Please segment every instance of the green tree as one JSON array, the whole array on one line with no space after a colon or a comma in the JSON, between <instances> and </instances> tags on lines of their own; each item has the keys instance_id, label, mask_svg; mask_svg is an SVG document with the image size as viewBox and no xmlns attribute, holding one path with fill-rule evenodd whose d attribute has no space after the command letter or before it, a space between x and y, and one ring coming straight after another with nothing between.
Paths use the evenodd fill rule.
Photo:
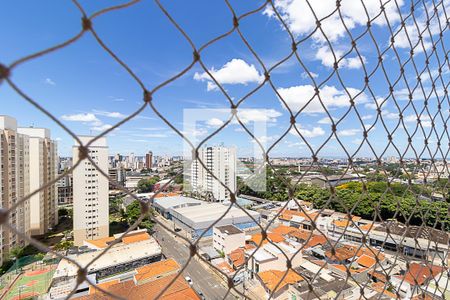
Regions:
<instances>
[{"instance_id":1,"label":"green tree","mask_svg":"<svg viewBox=\"0 0 450 300\"><path fill-rule=\"evenodd\" d=\"M62 251L70 249L70 248L74 246L73 241L68 241L64 240L59 242L54 246L54 250L58 251Z\"/></svg>"},{"instance_id":2,"label":"green tree","mask_svg":"<svg viewBox=\"0 0 450 300\"><path fill-rule=\"evenodd\" d=\"M141 206L140 202L136 200L128 206L124 215L127 221L130 226L136 222L139 218L141 214ZM150 230L152 229L154 224L153 223L150 219L148 215L144 217L144 218L139 225L139 227L142 227L147 229ZM152 211L149 212L152 213Z\"/></svg>"},{"instance_id":3,"label":"green tree","mask_svg":"<svg viewBox=\"0 0 450 300\"><path fill-rule=\"evenodd\" d=\"M138 181L137 188L139 193L147 193L152 191L153 190L153 186L159 181L160 181L160 177L158 176L154 176L148 179L142 179Z\"/></svg>"},{"instance_id":4,"label":"green tree","mask_svg":"<svg viewBox=\"0 0 450 300\"><path fill-rule=\"evenodd\" d=\"M15 247L14 247L10 250L8 255L10 259L17 259L21 257L24 249L21 247L17 246Z\"/></svg>"}]
</instances>

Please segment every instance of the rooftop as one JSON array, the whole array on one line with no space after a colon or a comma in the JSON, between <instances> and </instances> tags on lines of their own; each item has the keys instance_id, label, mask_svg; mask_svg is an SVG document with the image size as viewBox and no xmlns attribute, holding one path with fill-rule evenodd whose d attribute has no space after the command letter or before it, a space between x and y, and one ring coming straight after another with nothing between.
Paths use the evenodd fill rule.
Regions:
<instances>
[{"instance_id":1,"label":"rooftop","mask_svg":"<svg viewBox=\"0 0 450 300\"><path fill-rule=\"evenodd\" d=\"M443 268L438 266L426 264L415 263L411 263L404 276L404 280L414 286L417 285L422 285L427 282L431 279L435 277L443 271Z\"/></svg>"},{"instance_id":2,"label":"rooftop","mask_svg":"<svg viewBox=\"0 0 450 300\"><path fill-rule=\"evenodd\" d=\"M218 230L223 233L230 235L236 234L240 234L244 232L235 226L233 225L222 225L224 226L220 226L214 227Z\"/></svg>"},{"instance_id":3,"label":"rooftop","mask_svg":"<svg viewBox=\"0 0 450 300\"><path fill-rule=\"evenodd\" d=\"M228 257L232 263L235 268L238 268L244 264L245 264L245 252L243 248L239 248L234 250L228 254Z\"/></svg>"},{"instance_id":4,"label":"rooftop","mask_svg":"<svg viewBox=\"0 0 450 300\"><path fill-rule=\"evenodd\" d=\"M420 238L445 245L449 245L450 241L450 237L448 232L443 231L435 229L430 227L424 226L407 226L404 224L397 222L389 221L374 227L373 230L382 232L386 232L388 226L391 235L393 234L406 237L413 238Z\"/></svg>"},{"instance_id":5,"label":"rooftop","mask_svg":"<svg viewBox=\"0 0 450 300\"><path fill-rule=\"evenodd\" d=\"M97 248L106 248L109 244L110 243L116 239L113 237L104 237L106 238L102 238L93 240L88 240L84 241L84 244L87 244L87 246L93 246Z\"/></svg>"},{"instance_id":6,"label":"rooftop","mask_svg":"<svg viewBox=\"0 0 450 300\"><path fill-rule=\"evenodd\" d=\"M284 277L286 271L272 270L261 272L257 274L265 286L272 292L276 289L276 291L282 289L285 285L293 284L305 280L299 275L290 269Z\"/></svg>"},{"instance_id":7,"label":"rooftop","mask_svg":"<svg viewBox=\"0 0 450 300\"><path fill-rule=\"evenodd\" d=\"M155 197L154 201L154 205L158 207L160 207L165 210L167 210L171 208L175 208L193 205L199 205L206 202L199 200L193 198L176 195L177 196L167 196Z\"/></svg>"},{"instance_id":8,"label":"rooftop","mask_svg":"<svg viewBox=\"0 0 450 300\"><path fill-rule=\"evenodd\" d=\"M85 267L93 260L98 257L96 261L90 265L87 271L90 273L113 266L127 263L142 259L142 258L156 256L161 254L161 248L154 238L145 240L130 244L118 243L105 252L100 250L91 252L71 255L68 255L69 258L77 262L81 267ZM53 277L69 277L76 276L78 271L78 267L67 259L62 259L59 264Z\"/></svg>"},{"instance_id":9,"label":"rooftop","mask_svg":"<svg viewBox=\"0 0 450 300\"><path fill-rule=\"evenodd\" d=\"M203 204L194 206L176 208L172 210L172 215L176 218L181 220L187 225L193 228L198 229L205 228L217 220L220 219L217 226L231 222L235 224L242 222L248 222L252 221L249 215L253 217L257 222L260 216L257 212L250 210L243 210L234 206L225 205L220 203L207 203L203 202Z\"/></svg>"},{"instance_id":10,"label":"rooftop","mask_svg":"<svg viewBox=\"0 0 450 300\"><path fill-rule=\"evenodd\" d=\"M169 283L173 280L176 275L172 275L140 285L137 285L131 280L126 281L113 284L104 283L97 285L110 293L129 300L155 299L155 298L162 290L168 286L167 290L163 294L159 299L169 300L182 299L195 300L200 299L193 289L185 282L185 280L179 277L169 286ZM109 300L111 297L107 295L98 289L94 287L90 289L89 295L76 298L76 299Z\"/></svg>"},{"instance_id":11,"label":"rooftop","mask_svg":"<svg viewBox=\"0 0 450 300\"><path fill-rule=\"evenodd\" d=\"M127 234L126 236L122 238L122 242L126 244L129 244L143 241L148 240L151 238L149 234L146 232L139 232L137 233L131 234Z\"/></svg>"},{"instance_id":12,"label":"rooftop","mask_svg":"<svg viewBox=\"0 0 450 300\"><path fill-rule=\"evenodd\" d=\"M178 272L180 268L179 264L172 258L169 259L153 263L136 269L136 273L134 277L138 285L143 282L147 282L150 280L158 279L162 276L166 276L171 273Z\"/></svg>"}]
</instances>

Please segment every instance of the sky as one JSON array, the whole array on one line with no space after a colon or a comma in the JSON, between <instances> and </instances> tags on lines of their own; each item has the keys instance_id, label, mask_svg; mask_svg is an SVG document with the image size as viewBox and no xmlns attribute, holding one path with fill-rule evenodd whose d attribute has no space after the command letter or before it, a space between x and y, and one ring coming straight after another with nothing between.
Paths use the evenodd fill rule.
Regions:
<instances>
[{"instance_id":1,"label":"sky","mask_svg":"<svg viewBox=\"0 0 450 300\"><path fill-rule=\"evenodd\" d=\"M313 153L320 157L372 157L376 156L447 157L449 138L445 127L449 114L449 98L445 93L449 80L449 62L444 57L449 48L448 28L445 21L450 10L450 0L426 2L426 7L419 1L412 15L409 0L389 1L381 13L379 0L364 0L366 10L359 1L343 0L338 14L335 0L311 1L311 9L305 0L274 0L276 12L268 6L261 8L265 1L230 1L232 11L225 1L160 1L163 6L189 37L197 49L233 29L233 12L238 16L256 11L239 20L239 29L207 46L200 53L202 64L221 86L217 86L199 62L176 80L158 90L152 97L152 104L172 125L198 143L222 126L229 116L230 102L239 103L238 115L248 128L265 128L254 135L271 156L310 157ZM90 32L86 32L78 41L64 48L21 64L12 70L10 79L28 95L61 121L75 133L80 135L99 134L138 109L142 104L142 90L136 82L99 44ZM148 91L179 73L193 62L193 48L154 1L143 0L132 6L100 15L92 21L99 38L142 80ZM7 66L20 58L60 43L76 35L81 30L81 13L71 1L18 1L3 1L0 5L0 63ZM110 153L142 155L150 150L156 155L181 155L187 145L149 106L143 112L108 135ZM19 125L50 128L53 139L58 140L60 155L70 156L73 139L53 121L22 98L5 81L0 86L1 114L15 116ZM205 144L210 145L222 144L237 147L239 156L251 156L259 146L235 119ZM88 15L124 1L85 1L79 1ZM292 38L297 44L297 55L292 55ZM265 81L264 69L270 70L270 82ZM291 111L295 116L296 129L291 127ZM337 72L334 68L335 57L339 60ZM351 36L356 40L356 48L352 47ZM322 20L318 30L315 17ZM372 19L370 29L366 27L368 18ZM433 9L433 2L437 5L437 15ZM411 45L416 48L410 56ZM387 136L392 135L392 145Z\"/></svg>"}]
</instances>

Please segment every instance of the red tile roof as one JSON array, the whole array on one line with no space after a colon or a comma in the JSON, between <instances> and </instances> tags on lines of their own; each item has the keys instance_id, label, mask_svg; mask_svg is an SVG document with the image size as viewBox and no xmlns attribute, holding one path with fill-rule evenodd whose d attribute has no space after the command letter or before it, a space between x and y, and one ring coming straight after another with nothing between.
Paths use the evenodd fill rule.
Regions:
<instances>
[{"instance_id":1,"label":"red tile roof","mask_svg":"<svg viewBox=\"0 0 450 300\"><path fill-rule=\"evenodd\" d=\"M431 279L435 277L443 271L443 268L438 266L432 265L428 265L416 263L410 263L409 267L404 276L404 280L414 286L417 285L422 285L427 282Z\"/></svg>"},{"instance_id":2,"label":"red tile roof","mask_svg":"<svg viewBox=\"0 0 450 300\"><path fill-rule=\"evenodd\" d=\"M169 275L176 273L180 270L180 266L175 260L170 258L171 259L164 260L146 265L136 269L136 273L134 277L137 283L140 284L163 277Z\"/></svg>"},{"instance_id":3,"label":"red tile roof","mask_svg":"<svg viewBox=\"0 0 450 300\"><path fill-rule=\"evenodd\" d=\"M365 255L360 256L356 261L358 264L364 267L370 268L376 264L376 259L368 255L364 254Z\"/></svg>"},{"instance_id":4,"label":"red tile roof","mask_svg":"<svg viewBox=\"0 0 450 300\"><path fill-rule=\"evenodd\" d=\"M191 300L198 300L200 299L193 289L189 286L183 278L179 277L169 286L170 283L176 275L172 275L140 285L135 285L132 280L122 282L106 286L103 288L110 293L129 300L139 300L148 299L153 300L164 288L168 287L167 289L159 299L168 300L182 299ZM75 299L98 300L109 300L111 297L94 287L92 288L96 290L91 294L77 298Z\"/></svg>"},{"instance_id":5,"label":"red tile roof","mask_svg":"<svg viewBox=\"0 0 450 300\"><path fill-rule=\"evenodd\" d=\"M229 253L228 256L234 268L236 269L245 264L245 256L244 249L242 248L238 248Z\"/></svg>"},{"instance_id":6,"label":"red tile roof","mask_svg":"<svg viewBox=\"0 0 450 300\"><path fill-rule=\"evenodd\" d=\"M277 291L287 285L296 283L305 280L299 275L290 269L284 277L286 271L274 270L269 270L258 273L258 276L267 288L272 291L276 288Z\"/></svg>"}]
</instances>

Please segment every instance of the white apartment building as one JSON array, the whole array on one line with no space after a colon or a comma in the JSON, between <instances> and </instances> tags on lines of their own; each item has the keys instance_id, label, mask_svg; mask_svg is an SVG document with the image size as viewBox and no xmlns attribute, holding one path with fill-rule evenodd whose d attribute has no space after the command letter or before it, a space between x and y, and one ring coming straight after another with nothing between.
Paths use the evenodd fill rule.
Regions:
<instances>
[{"instance_id":1,"label":"white apartment building","mask_svg":"<svg viewBox=\"0 0 450 300\"><path fill-rule=\"evenodd\" d=\"M207 169L211 171L214 175L217 178L232 191L236 191L236 148L228 148L221 146L216 146L212 147L206 147L199 149L198 158L203 162ZM217 180L200 164L198 160L193 160L191 168L191 183L192 191L200 193L205 195L213 201L222 201L230 199L230 192Z\"/></svg>"},{"instance_id":2,"label":"white apartment building","mask_svg":"<svg viewBox=\"0 0 450 300\"><path fill-rule=\"evenodd\" d=\"M50 182L58 176L58 160L57 143L50 138L50 129L29 127L27 128L18 128L18 133L29 136L29 184L31 192L37 190L42 186L46 186ZM30 227L31 235L41 235L46 233L58 223L58 194L56 182L54 183L34 195L30 199Z\"/></svg>"},{"instance_id":3,"label":"white apartment building","mask_svg":"<svg viewBox=\"0 0 450 300\"><path fill-rule=\"evenodd\" d=\"M97 239L109 236L109 200L108 196L109 190L109 184L108 179L104 176L93 166L89 160L85 159L73 170L73 219L74 243L77 247L83 245L83 241ZM89 148L89 155L99 168L106 174L108 174L108 148L106 138L102 137L95 141ZM74 165L79 161L79 146L77 142L73 147L73 159ZM95 137L89 136L78 136L83 144L86 144Z\"/></svg>"},{"instance_id":4,"label":"white apartment building","mask_svg":"<svg viewBox=\"0 0 450 300\"><path fill-rule=\"evenodd\" d=\"M0 199L1 207L5 209L9 209L30 192L29 183L29 137L17 132L17 123L14 118L7 116L0 116L0 144L1 158L0 188L1 186ZM19 231L30 237L30 213L29 200L26 200L15 208L10 211L9 218L9 223ZM23 247L29 243L13 232L7 229L3 226L0 226L0 265L7 258L10 250L15 247Z\"/></svg>"}]
</instances>

